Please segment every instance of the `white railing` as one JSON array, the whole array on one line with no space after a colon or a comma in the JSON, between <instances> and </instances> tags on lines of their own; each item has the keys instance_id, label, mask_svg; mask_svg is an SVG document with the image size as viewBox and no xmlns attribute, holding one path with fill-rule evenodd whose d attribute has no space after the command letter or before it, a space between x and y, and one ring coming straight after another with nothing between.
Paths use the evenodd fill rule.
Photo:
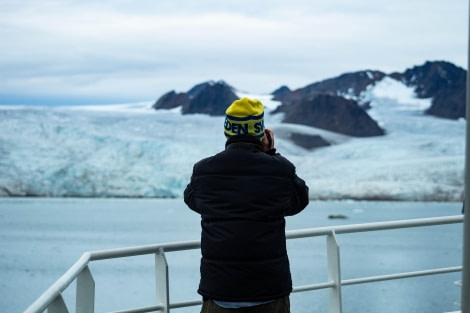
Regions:
<instances>
[{"instance_id":1,"label":"white railing","mask_svg":"<svg viewBox=\"0 0 470 313\"><path fill-rule=\"evenodd\" d=\"M95 283L88 266L91 261L154 254L155 258L156 292L156 301L157 305L121 311L118 313L127 313L162 312L167 313L172 309L200 305L202 300L191 300L182 302L170 303L169 298L169 288L168 265L166 260L165 253L170 252L195 249L200 249L200 240L131 247L127 248L87 252L58 280L23 313L41 313L47 309L47 313L69 313L61 293L76 279L76 313L93 313L95 300ZM395 279L455 272L462 271L462 266L418 271L345 280L341 280L339 247L336 238L336 234L341 234L427 226L459 223L463 222L463 215L453 216L417 219L326 227L288 231L286 235L288 239L294 239L319 236L326 236L327 245L328 281L321 283L294 287L293 292L301 292L329 288L329 299L330 313L342 313L341 290L342 286Z\"/></svg>"}]
</instances>

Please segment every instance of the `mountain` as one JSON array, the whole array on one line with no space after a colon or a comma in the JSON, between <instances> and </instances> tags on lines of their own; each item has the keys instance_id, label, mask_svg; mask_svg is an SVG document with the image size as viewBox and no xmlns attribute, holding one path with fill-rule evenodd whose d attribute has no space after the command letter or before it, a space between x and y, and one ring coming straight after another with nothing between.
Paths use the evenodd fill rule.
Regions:
<instances>
[{"instance_id":1,"label":"mountain","mask_svg":"<svg viewBox=\"0 0 470 313\"><path fill-rule=\"evenodd\" d=\"M272 93L274 99L282 102L274 113L285 112L284 122L304 124L347 135L361 137L378 136L382 135L386 132L368 115L366 111L368 103L361 102L361 96L368 88L384 78L387 75L379 71L361 71L359 72L343 74L337 77L328 79L323 81L311 84L293 91L284 85Z\"/></svg>"},{"instance_id":2,"label":"mountain","mask_svg":"<svg viewBox=\"0 0 470 313\"><path fill-rule=\"evenodd\" d=\"M156 102L153 106L154 109L172 109L181 106L183 114L193 114L197 113L213 115L213 116L224 115L227 107L235 100L239 99L233 90L235 90L223 81L215 82L211 81L196 85L187 92L185 93L177 93L173 90L165 94L160 98Z\"/></svg>"},{"instance_id":3,"label":"mountain","mask_svg":"<svg viewBox=\"0 0 470 313\"><path fill-rule=\"evenodd\" d=\"M320 93L308 98L304 98L289 104L283 122L303 124L347 135L359 137L379 136L385 133L371 117L367 114L365 110L358 105L356 101L333 95L326 93Z\"/></svg>"},{"instance_id":4,"label":"mountain","mask_svg":"<svg viewBox=\"0 0 470 313\"><path fill-rule=\"evenodd\" d=\"M415 92L418 98L432 98L431 107L424 113L439 117L452 119L465 118L466 84L466 71L458 67L451 63L442 61L436 62L427 62L421 66L416 66L407 70L402 74L394 75L408 86L414 87Z\"/></svg>"},{"instance_id":5,"label":"mountain","mask_svg":"<svg viewBox=\"0 0 470 313\"><path fill-rule=\"evenodd\" d=\"M345 74L336 79L331 79L324 82L308 86L303 89L292 92L285 86L274 92L278 99L282 98L282 105L273 113L287 112L284 122L304 124L348 135L362 137L383 135L384 132L373 119L369 117L365 110L357 105L354 100L348 100L335 94L337 93L345 95L351 93L359 95L361 90L385 75L378 72L364 72L360 74ZM238 99L234 92L234 88L222 81L216 82L207 82L196 85L186 93L178 93L171 91L159 98L153 106L155 110L181 107L182 114L207 114L215 116L224 115L226 109L234 100ZM307 141L304 136L301 141L305 143ZM306 145L317 146L313 142ZM355 89L350 87L355 85Z\"/></svg>"},{"instance_id":6,"label":"mountain","mask_svg":"<svg viewBox=\"0 0 470 313\"><path fill-rule=\"evenodd\" d=\"M292 93L291 92L291 90L286 86L284 85L280 87L270 94L274 95L273 96L273 99L279 101L281 101L284 95Z\"/></svg>"},{"instance_id":7,"label":"mountain","mask_svg":"<svg viewBox=\"0 0 470 313\"><path fill-rule=\"evenodd\" d=\"M271 94L274 94L274 99L282 102L282 104L287 104L307 98L315 95L321 93L340 96L347 98L353 98L357 99L361 94L364 91L370 86L383 79L386 75L385 73L378 71L373 71L368 70L364 71L343 74L337 77L328 79L305 86L294 91L288 92L284 88L282 93L279 93L279 89Z\"/></svg>"},{"instance_id":8,"label":"mountain","mask_svg":"<svg viewBox=\"0 0 470 313\"><path fill-rule=\"evenodd\" d=\"M423 113L439 117L452 119L465 118L466 84L466 71L449 62L441 61L428 62L424 64L407 69L402 73L396 73L386 74L380 71L375 71L369 70L343 74L337 77L331 78L302 87L293 91L289 90L287 86L283 86L272 93L275 100L281 101L281 106L278 111L287 112L292 109L297 110L299 106L291 106L291 104L314 96L318 94L328 94L354 100L358 102L363 108L367 109L368 105L367 100L363 96L364 92L386 77L390 77L414 89L416 97L423 99L432 99L431 106Z\"/></svg>"},{"instance_id":9,"label":"mountain","mask_svg":"<svg viewBox=\"0 0 470 313\"><path fill-rule=\"evenodd\" d=\"M283 122L307 125L350 136L367 137L384 135L386 131L366 112L370 107L370 101L365 96L368 90L385 78L391 78L413 89L417 98L424 99L431 99L431 104L423 113L438 117L452 119L465 118L466 76L466 71L448 62L440 61L434 61L407 69L402 73L393 73L389 74L376 70L367 70L344 74L318 82L313 83L295 90L291 90L286 86L282 86L271 93L273 100L279 101L280 105L272 113L285 113ZM185 93L169 92L156 101L153 107L157 109L170 109L180 106L183 114L201 113L215 116L224 115L225 109L232 102L237 99L236 89L222 81L200 83ZM316 136L312 137L310 143L306 136L297 137L297 142L304 147L312 147L323 146L329 142L323 138Z\"/></svg>"}]
</instances>

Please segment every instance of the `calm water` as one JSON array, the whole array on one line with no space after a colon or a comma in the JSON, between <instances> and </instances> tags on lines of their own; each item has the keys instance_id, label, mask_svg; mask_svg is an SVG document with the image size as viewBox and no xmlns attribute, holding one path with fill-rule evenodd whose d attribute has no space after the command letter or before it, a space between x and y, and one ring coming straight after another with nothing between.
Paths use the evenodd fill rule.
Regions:
<instances>
[{"instance_id":1,"label":"calm water","mask_svg":"<svg viewBox=\"0 0 470 313\"><path fill-rule=\"evenodd\" d=\"M175 241L199 239L200 229L199 216L186 208L182 200L143 199L68 199L2 198L0 202L0 312L22 312L57 279L86 251ZM461 265L462 253L462 224L344 235L338 235L341 252L342 279L379 275ZM343 287L343 313L387 312L436 313L457 310L455 303L460 297L460 288L453 283L460 279L460 273L453 273ZM427 217L457 215L461 213L461 203L343 202L312 202L302 214L287 219L287 230L332 225L353 224ZM96 285L96 313L154 304L155 286L152 256L142 256L133 258L94 262L90 266ZM325 282L327 278L325 237L288 241L294 286ZM199 298L196 293L199 271L199 250L167 254L170 270L170 301L194 300ZM291 298L292 312L328 312L328 291L320 290L293 294ZM65 294L66 301L73 302L74 284ZM329 214L344 214L348 219L334 220L328 219ZM200 312L198 307L174 310L173 312ZM73 312L73 304L68 309Z\"/></svg>"}]
</instances>

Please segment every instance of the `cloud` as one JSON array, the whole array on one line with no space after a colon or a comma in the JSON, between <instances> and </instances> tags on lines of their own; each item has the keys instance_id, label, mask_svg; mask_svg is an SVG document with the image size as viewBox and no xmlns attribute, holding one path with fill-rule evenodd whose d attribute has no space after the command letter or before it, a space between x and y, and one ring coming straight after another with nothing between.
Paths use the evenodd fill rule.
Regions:
<instances>
[{"instance_id":1,"label":"cloud","mask_svg":"<svg viewBox=\"0 0 470 313\"><path fill-rule=\"evenodd\" d=\"M235 87L248 91L269 93L284 83L294 88L349 71L372 68L387 71L400 71L428 60L444 59L466 68L467 2L462 0L452 0L445 2L420 0L409 2L401 0L383 2L334 0L320 3L301 1L209 1L107 0L97 2L57 0L19 2L2 0L0 4L0 38L7 49L0 49L0 102L17 97L17 103L24 94L31 100L37 95L59 96L63 99L78 97L93 102L94 98L111 101L154 100L170 89L185 91L199 82L211 79L223 79Z\"/></svg>"}]
</instances>

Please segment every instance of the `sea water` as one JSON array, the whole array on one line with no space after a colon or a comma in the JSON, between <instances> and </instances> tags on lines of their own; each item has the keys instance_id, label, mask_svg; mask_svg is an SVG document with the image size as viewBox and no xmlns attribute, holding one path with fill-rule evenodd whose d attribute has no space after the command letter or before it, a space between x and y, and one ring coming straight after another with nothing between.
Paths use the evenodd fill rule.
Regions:
<instances>
[{"instance_id":1,"label":"sea water","mask_svg":"<svg viewBox=\"0 0 470 313\"><path fill-rule=\"evenodd\" d=\"M0 203L0 312L22 312L87 251L200 239L200 217L186 207L182 199L84 199L62 198L1 198ZM341 258L341 275L343 280L361 277L457 266L462 264L462 224L447 225L338 235ZM457 310L461 287L454 283L460 280L461 272L346 286L342 288L343 313L445 312ZM287 230L339 225L456 215L461 214L462 204L460 203L319 201L313 202L299 215L287 218ZM95 312L106 312L155 305L155 276L153 255L112 260L95 261L89 265L96 284ZM324 237L288 240L288 249L294 286L327 282L326 241ZM169 266L171 302L200 299L196 292L199 278L200 250L166 253ZM328 312L328 290L317 290L291 294L292 313ZM73 313L74 289L73 283L63 295ZM198 307L171 310L175 312L200 312ZM329 219L328 215L345 215L345 219Z\"/></svg>"}]
</instances>

